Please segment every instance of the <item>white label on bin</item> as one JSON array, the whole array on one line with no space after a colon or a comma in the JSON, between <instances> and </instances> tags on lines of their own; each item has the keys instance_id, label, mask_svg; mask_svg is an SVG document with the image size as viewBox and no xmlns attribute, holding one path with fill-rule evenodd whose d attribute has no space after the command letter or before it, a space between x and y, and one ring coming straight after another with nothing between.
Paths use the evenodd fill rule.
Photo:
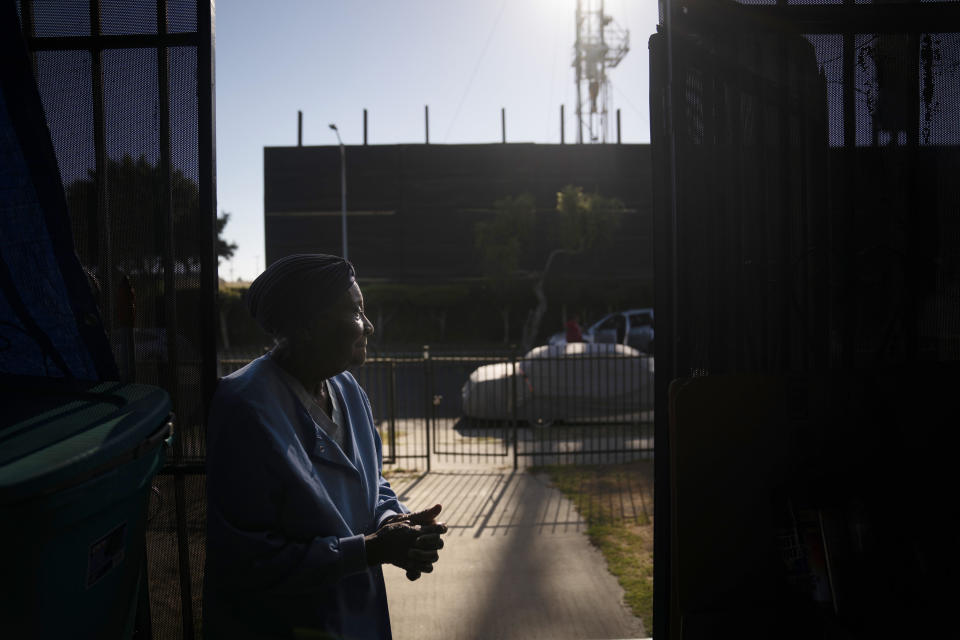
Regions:
<instances>
[{"instance_id":1,"label":"white label on bin","mask_svg":"<svg viewBox=\"0 0 960 640\"><path fill-rule=\"evenodd\" d=\"M107 534L92 543L89 548L86 588L90 588L106 575L110 570L123 562L125 551L125 540L126 522L123 522Z\"/></svg>"}]
</instances>

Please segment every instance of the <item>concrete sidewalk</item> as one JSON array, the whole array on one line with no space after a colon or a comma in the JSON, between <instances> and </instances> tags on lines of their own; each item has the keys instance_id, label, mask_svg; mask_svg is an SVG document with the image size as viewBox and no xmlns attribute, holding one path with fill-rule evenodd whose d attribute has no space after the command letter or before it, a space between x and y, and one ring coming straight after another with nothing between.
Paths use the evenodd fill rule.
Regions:
<instances>
[{"instance_id":1,"label":"concrete sidewalk","mask_svg":"<svg viewBox=\"0 0 960 640\"><path fill-rule=\"evenodd\" d=\"M488 467L448 468L422 475L396 476L390 482L406 505L415 511L439 503L445 507L440 517L450 528L434 572L414 582L408 581L401 570L388 566L385 571L393 635L396 640L519 639L573 640L639 638L646 636L641 621L630 613L622 602L623 592L615 578L607 571L603 556L589 542L585 534L586 526L571 503L541 477L507 468Z\"/></svg>"}]
</instances>

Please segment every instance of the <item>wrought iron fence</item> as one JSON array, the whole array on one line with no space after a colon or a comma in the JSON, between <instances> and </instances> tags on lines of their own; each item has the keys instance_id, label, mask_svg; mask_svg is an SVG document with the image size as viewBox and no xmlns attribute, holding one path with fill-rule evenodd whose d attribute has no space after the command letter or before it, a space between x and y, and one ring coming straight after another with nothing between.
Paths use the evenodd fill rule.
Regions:
<instances>
[{"instance_id":1,"label":"wrought iron fence","mask_svg":"<svg viewBox=\"0 0 960 640\"><path fill-rule=\"evenodd\" d=\"M504 464L603 462L620 461L653 454L653 387L654 357L621 345L580 345L540 347L526 354L509 351L470 352L425 348L419 353L378 353L353 372L370 399L383 444L385 464L397 467L431 469L433 464L475 464L500 461ZM261 352L223 354L218 365L221 376L236 371Z\"/></svg>"}]
</instances>

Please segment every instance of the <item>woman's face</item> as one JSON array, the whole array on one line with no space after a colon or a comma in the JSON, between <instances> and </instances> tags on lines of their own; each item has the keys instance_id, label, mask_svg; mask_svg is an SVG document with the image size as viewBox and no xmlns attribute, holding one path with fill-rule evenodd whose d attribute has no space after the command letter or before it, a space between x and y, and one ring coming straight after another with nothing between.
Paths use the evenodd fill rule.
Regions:
<instances>
[{"instance_id":1,"label":"woman's face","mask_svg":"<svg viewBox=\"0 0 960 640\"><path fill-rule=\"evenodd\" d=\"M330 308L323 312L313 328L309 347L315 352L310 356L317 359L317 366L324 369L323 375L327 377L345 370L350 367L362 365L366 358L368 336L374 333L374 327L364 313L364 300L359 287L355 282Z\"/></svg>"}]
</instances>

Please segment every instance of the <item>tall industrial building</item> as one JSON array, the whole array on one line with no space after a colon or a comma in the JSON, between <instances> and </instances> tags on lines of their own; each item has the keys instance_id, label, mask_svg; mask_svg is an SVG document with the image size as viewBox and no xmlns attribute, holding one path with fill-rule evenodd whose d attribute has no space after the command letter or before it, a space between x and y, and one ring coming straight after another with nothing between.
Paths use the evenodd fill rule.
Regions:
<instances>
[{"instance_id":1,"label":"tall industrial building","mask_svg":"<svg viewBox=\"0 0 960 640\"><path fill-rule=\"evenodd\" d=\"M612 245L602 252L558 264L557 276L576 278L616 278L652 281L650 159L648 144L601 145L499 144L445 145L408 144L346 146L348 256L365 277L400 282L446 282L482 276L474 239L475 223L493 216L495 200L527 192L533 195L537 209L536 228L520 262L521 269L541 269L551 248L557 193L568 184L622 200L626 209ZM341 154L338 146L306 147L266 147L264 151L265 236L267 264L287 254L315 251L342 254Z\"/></svg>"}]
</instances>

